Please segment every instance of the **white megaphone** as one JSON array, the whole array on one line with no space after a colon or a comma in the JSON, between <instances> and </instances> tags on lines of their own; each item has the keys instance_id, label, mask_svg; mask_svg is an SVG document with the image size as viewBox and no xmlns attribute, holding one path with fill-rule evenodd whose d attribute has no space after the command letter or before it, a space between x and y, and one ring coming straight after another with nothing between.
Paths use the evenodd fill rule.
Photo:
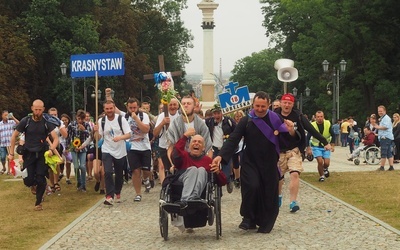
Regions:
<instances>
[{"instance_id":1,"label":"white megaphone","mask_svg":"<svg viewBox=\"0 0 400 250\"><path fill-rule=\"evenodd\" d=\"M298 71L295 67L294 69L294 61L290 59L279 59L275 61L274 67L277 71L278 69L277 76L277 77L280 81L285 82L291 82L295 81L298 77Z\"/></svg>"}]
</instances>

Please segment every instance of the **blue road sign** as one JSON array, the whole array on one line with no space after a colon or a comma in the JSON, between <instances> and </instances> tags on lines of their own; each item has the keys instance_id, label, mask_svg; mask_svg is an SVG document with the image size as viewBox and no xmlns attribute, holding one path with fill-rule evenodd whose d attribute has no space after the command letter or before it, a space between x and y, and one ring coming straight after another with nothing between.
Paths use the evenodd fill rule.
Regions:
<instances>
[{"instance_id":1,"label":"blue road sign","mask_svg":"<svg viewBox=\"0 0 400 250\"><path fill-rule=\"evenodd\" d=\"M221 107L222 113L225 114L233 112L237 110L243 109L251 106L251 103L249 91L247 86L239 87L237 82L229 82L224 88L228 91L218 95L219 100Z\"/></svg>"},{"instance_id":2,"label":"blue road sign","mask_svg":"<svg viewBox=\"0 0 400 250\"><path fill-rule=\"evenodd\" d=\"M71 68L71 77L75 78L78 77L94 77L97 70L98 76L111 76L124 75L124 56L122 52L116 52L114 53L88 54L78 55L71 55Z\"/></svg>"}]
</instances>

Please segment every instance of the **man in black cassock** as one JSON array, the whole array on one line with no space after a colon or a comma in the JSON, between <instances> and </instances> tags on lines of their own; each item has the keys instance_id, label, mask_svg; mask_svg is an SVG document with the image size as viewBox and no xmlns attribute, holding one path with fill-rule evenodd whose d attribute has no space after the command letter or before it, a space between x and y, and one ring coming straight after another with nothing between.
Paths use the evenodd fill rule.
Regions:
<instances>
[{"instance_id":1,"label":"man in black cassock","mask_svg":"<svg viewBox=\"0 0 400 250\"><path fill-rule=\"evenodd\" d=\"M269 97L267 93L260 91L255 94L253 101L253 109L248 116L243 117L222 147L218 156L213 161L212 165L218 165L222 162L226 164L235 152L238 144L242 137L246 146L244 150L240 173L241 183L241 191L242 201L240 211L243 219L239 226L242 230L255 229L258 224L258 233L269 233L273 227L279 212L278 197L278 186L280 175L278 168L279 152L279 145L286 142L299 140L299 135L295 132L293 122L289 120L283 120L273 112L268 110L269 104Z\"/></svg>"}]
</instances>

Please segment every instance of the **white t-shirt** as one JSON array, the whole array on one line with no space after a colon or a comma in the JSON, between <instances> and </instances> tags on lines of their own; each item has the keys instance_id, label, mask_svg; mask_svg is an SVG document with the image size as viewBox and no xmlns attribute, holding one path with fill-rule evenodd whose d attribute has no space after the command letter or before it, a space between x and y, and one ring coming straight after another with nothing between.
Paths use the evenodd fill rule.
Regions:
<instances>
[{"instance_id":1,"label":"white t-shirt","mask_svg":"<svg viewBox=\"0 0 400 250\"><path fill-rule=\"evenodd\" d=\"M104 141L101 149L103 153L108 153L112 156L117 159L121 159L123 157L127 155L125 140L121 140L115 143L112 139L117 136L121 136L122 132L118 122L118 114L115 114L114 120L110 121L107 116L105 117L104 132L103 131L101 123L101 117L98 121L99 127L99 134L103 136ZM130 128L128 123L124 117L122 117L121 122L122 128L125 134L130 132Z\"/></svg>"},{"instance_id":2,"label":"white t-shirt","mask_svg":"<svg viewBox=\"0 0 400 250\"><path fill-rule=\"evenodd\" d=\"M159 139L159 147L165 149L167 149L168 148L170 143L169 143L167 135L168 130L165 129L165 125L161 130L160 135L161 135ZM163 112L158 115L155 127L157 127L163 120L165 116L164 112ZM174 115L170 115L169 113L170 121L170 125L178 116L179 118L179 114L177 111Z\"/></svg>"},{"instance_id":3,"label":"white t-shirt","mask_svg":"<svg viewBox=\"0 0 400 250\"><path fill-rule=\"evenodd\" d=\"M151 145L149 139L148 133L143 133L139 128L137 124L134 119L130 116L128 119L128 123L131 131L131 137L129 140L131 143L131 150L138 150L140 151L151 150ZM149 115L144 112L143 113L143 118L142 122L147 125L151 124L150 123ZM122 117L123 115L123 120L127 120L125 118L126 112L121 112ZM138 116L140 120L140 116L139 113L137 116Z\"/></svg>"},{"instance_id":4,"label":"white t-shirt","mask_svg":"<svg viewBox=\"0 0 400 250\"><path fill-rule=\"evenodd\" d=\"M224 136L222 128L222 121L221 121L217 124L215 124L213 134L213 146L219 148L221 148L223 144L223 136Z\"/></svg>"}]
</instances>

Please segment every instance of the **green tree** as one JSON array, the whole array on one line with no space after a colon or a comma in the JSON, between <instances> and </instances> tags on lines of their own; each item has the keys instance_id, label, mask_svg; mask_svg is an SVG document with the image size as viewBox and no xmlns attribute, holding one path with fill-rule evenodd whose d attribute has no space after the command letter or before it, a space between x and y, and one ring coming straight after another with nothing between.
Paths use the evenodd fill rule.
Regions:
<instances>
[{"instance_id":1,"label":"green tree","mask_svg":"<svg viewBox=\"0 0 400 250\"><path fill-rule=\"evenodd\" d=\"M331 79L323 78L321 63L324 59L338 64L341 59L345 59L348 63L347 71L345 77L341 82L340 91L341 117L355 115L363 119L367 113L376 112L376 105L385 104L392 113L398 108L397 97L399 93L398 81L399 50L397 45L399 40L399 18L397 14L400 6L394 1L374 1L346 0L338 1L304 0L288 1L263 0L259 2L264 3L263 12L265 16L264 25L267 29L267 35L272 37L284 54L295 61L300 73L299 81L307 84L313 89L312 94L320 93L314 98L318 107L329 109L331 100L326 94L326 86Z\"/></svg>"},{"instance_id":2,"label":"green tree","mask_svg":"<svg viewBox=\"0 0 400 250\"><path fill-rule=\"evenodd\" d=\"M274 49L266 49L241 59L236 62L233 70L232 71L231 81L238 82L240 86L248 86L250 92L265 91L271 94L273 98L282 94L283 92L283 84L278 81L277 76L277 72L274 68L274 63L277 59L281 58L281 53Z\"/></svg>"},{"instance_id":3,"label":"green tree","mask_svg":"<svg viewBox=\"0 0 400 250\"><path fill-rule=\"evenodd\" d=\"M34 69L36 65L36 62L32 52L29 47L29 37L21 32L19 32L18 25L14 22L11 21L5 16L0 15L0 67L0 86L2 90L0 101L0 107L14 113L16 117L23 116L26 108L31 106L28 97L28 89L32 87L33 82L32 81L35 77Z\"/></svg>"}]
</instances>

